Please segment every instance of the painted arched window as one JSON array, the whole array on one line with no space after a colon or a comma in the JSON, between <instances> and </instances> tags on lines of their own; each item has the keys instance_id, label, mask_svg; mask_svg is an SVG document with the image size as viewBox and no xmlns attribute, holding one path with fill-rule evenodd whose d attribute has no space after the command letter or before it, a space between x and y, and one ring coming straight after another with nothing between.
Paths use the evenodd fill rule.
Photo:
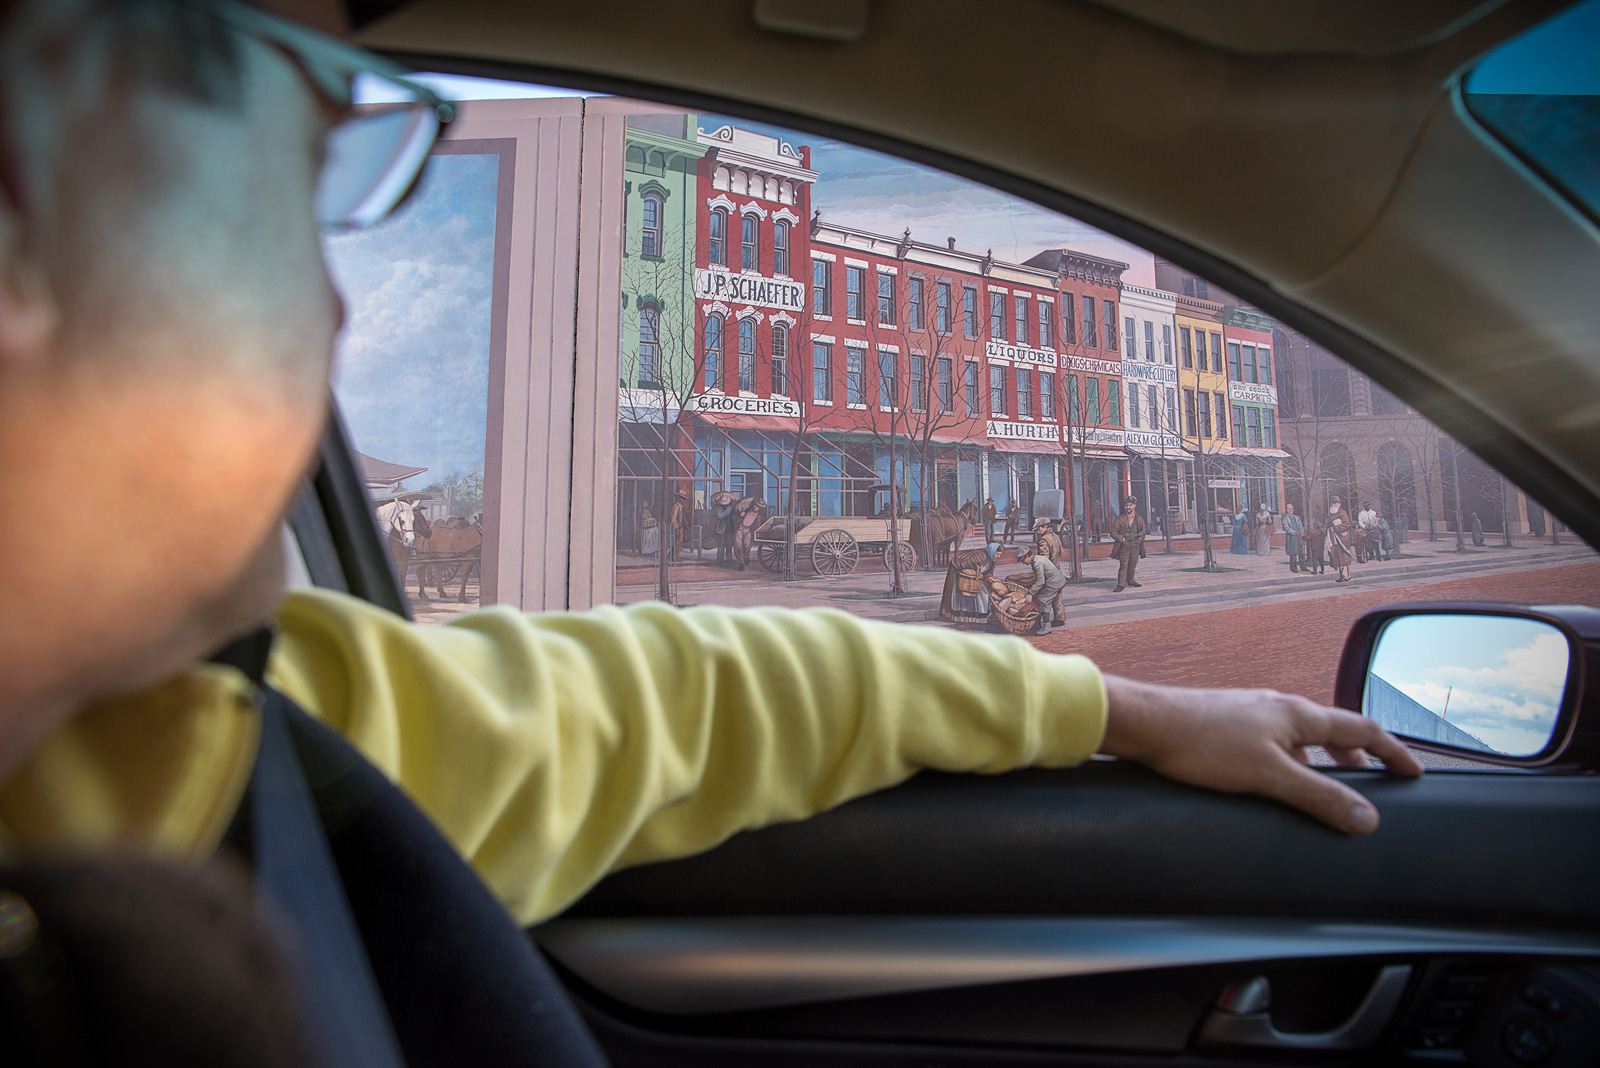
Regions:
<instances>
[{"instance_id":1,"label":"painted arched window","mask_svg":"<svg viewBox=\"0 0 1600 1068\"><path fill-rule=\"evenodd\" d=\"M758 270L758 231L759 221L757 217L747 213L742 218L741 243L741 268L745 270Z\"/></svg>"},{"instance_id":2,"label":"painted arched window","mask_svg":"<svg viewBox=\"0 0 1600 1068\"><path fill-rule=\"evenodd\" d=\"M741 319L738 328L738 351L739 361L738 366L739 390L743 392L755 392L754 371L756 343L756 328L754 319Z\"/></svg>"},{"instance_id":3,"label":"painted arched window","mask_svg":"<svg viewBox=\"0 0 1600 1068\"><path fill-rule=\"evenodd\" d=\"M780 220L775 223L774 230L774 274L788 275L790 271L790 223Z\"/></svg>"},{"instance_id":4,"label":"painted arched window","mask_svg":"<svg viewBox=\"0 0 1600 1068\"><path fill-rule=\"evenodd\" d=\"M727 239L728 213L722 209L716 209L711 214L709 222L709 263L727 266Z\"/></svg>"},{"instance_id":5,"label":"painted arched window","mask_svg":"<svg viewBox=\"0 0 1600 1068\"><path fill-rule=\"evenodd\" d=\"M639 378L643 381L654 382L658 381L658 374L660 350L659 337L660 313L659 306L653 302L645 302L640 305L639 354Z\"/></svg>"},{"instance_id":6,"label":"painted arched window","mask_svg":"<svg viewBox=\"0 0 1600 1068\"><path fill-rule=\"evenodd\" d=\"M646 194L643 199L642 219L641 254L648 256L660 256L662 247L661 236L662 198L657 194Z\"/></svg>"},{"instance_id":7,"label":"painted arched window","mask_svg":"<svg viewBox=\"0 0 1600 1068\"><path fill-rule=\"evenodd\" d=\"M789 378L788 359L788 328L781 324L776 324L772 327L771 344L771 394L789 396L793 395Z\"/></svg>"},{"instance_id":8,"label":"painted arched window","mask_svg":"<svg viewBox=\"0 0 1600 1068\"><path fill-rule=\"evenodd\" d=\"M710 314L706 320L704 334L704 365L703 388L707 390L719 389L724 345L724 320L720 314Z\"/></svg>"}]
</instances>

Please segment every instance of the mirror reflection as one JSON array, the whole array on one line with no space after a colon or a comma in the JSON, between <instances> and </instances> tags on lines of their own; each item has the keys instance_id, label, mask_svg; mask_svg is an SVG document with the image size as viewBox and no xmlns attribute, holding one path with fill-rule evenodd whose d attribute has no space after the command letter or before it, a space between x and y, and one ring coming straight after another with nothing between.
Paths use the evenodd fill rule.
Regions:
<instances>
[{"instance_id":1,"label":"mirror reflection","mask_svg":"<svg viewBox=\"0 0 1600 1068\"><path fill-rule=\"evenodd\" d=\"M1567 638L1558 628L1539 620L1487 615L1418 614L1394 619L1381 631L1370 665L1362 711L1390 731L1408 737L1509 756L1532 756L1548 745L1562 703L1568 672L1570 651Z\"/></svg>"}]
</instances>

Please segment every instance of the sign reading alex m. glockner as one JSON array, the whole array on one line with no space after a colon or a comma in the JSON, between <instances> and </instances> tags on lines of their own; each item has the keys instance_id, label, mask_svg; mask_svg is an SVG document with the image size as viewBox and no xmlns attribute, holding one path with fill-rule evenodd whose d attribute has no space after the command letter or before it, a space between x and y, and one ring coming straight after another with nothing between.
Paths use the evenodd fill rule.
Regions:
<instances>
[{"instance_id":1,"label":"sign reading alex m. glockner","mask_svg":"<svg viewBox=\"0 0 1600 1068\"><path fill-rule=\"evenodd\" d=\"M751 273L734 273L719 267L695 269L695 292L699 299L712 300L798 312L803 310L805 302L805 286L801 283L785 279L775 279Z\"/></svg>"}]
</instances>

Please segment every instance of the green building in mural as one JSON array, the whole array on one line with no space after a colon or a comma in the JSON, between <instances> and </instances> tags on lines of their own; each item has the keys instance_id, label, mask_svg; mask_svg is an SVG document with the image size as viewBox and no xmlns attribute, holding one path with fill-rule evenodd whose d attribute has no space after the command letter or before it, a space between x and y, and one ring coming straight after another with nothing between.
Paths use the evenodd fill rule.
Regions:
<instances>
[{"instance_id":1,"label":"green building in mural","mask_svg":"<svg viewBox=\"0 0 1600 1068\"><path fill-rule=\"evenodd\" d=\"M696 141L696 114L660 113L628 115L624 172L626 195L622 275L621 387L653 391L661 385L680 398L687 394L694 363L694 270L697 166L707 149Z\"/></svg>"}]
</instances>

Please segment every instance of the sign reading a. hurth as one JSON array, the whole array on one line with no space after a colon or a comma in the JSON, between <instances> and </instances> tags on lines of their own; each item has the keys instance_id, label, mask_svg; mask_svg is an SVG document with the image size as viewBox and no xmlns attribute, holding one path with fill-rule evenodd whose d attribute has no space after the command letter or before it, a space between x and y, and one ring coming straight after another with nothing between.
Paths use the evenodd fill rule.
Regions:
<instances>
[{"instance_id":1,"label":"sign reading a. hurth","mask_svg":"<svg viewBox=\"0 0 1600 1068\"><path fill-rule=\"evenodd\" d=\"M697 298L798 312L803 310L805 302L805 286L801 283L786 279L775 279L751 273L736 273L720 268L700 268L695 271L695 291Z\"/></svg>"},{"instance_id":2,"label":"sign reading a. hurth","mask_svg":"<svg viewBox=\"0 0 1600 1068\"><path fill-rule=\"evenodd\" d=\"M987 425L987 436L992 439L1003 439L1060 442L1060 431L1058 425L1051 423L1025 423L995 420L988 420Z\"/></svg>"}]
</instances>

